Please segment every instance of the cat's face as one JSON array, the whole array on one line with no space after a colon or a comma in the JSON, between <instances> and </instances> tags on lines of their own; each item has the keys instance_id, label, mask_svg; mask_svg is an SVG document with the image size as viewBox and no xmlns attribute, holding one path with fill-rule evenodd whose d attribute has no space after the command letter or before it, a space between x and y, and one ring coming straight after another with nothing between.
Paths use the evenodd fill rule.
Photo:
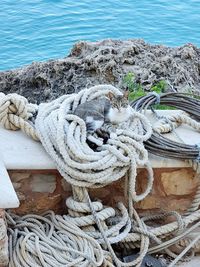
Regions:
<instances>
[{"instance_id":1,"label":"cat's face","mask_svg":"<svg viewBox=\"0 0 200 267\"><path fill-rule=\"evenodd\" d=\"M114 94L110 92L108 95L108 97L109 97L112 109L116 111L116 112L120 112L121 113L126 112L126 110L127 110L129 106L128 95L128 91L125 91L123 95L114 95Z\"/></svg>"}]
</instances>

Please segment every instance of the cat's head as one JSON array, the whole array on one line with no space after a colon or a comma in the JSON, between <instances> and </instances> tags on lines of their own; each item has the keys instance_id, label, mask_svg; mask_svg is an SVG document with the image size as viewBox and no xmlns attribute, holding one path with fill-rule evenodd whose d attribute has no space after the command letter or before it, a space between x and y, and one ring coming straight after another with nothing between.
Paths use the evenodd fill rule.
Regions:
<instances>
[{"instance_id":1,"label":"cat's head","mask_svg":"<svg viewBox=\"0 0 200 267\"><path fill-rule=\"evenodd\" d=\"M109 92L108 97L110 100L111 106L115 111L120 112L124 112L130 107L129 105L128 96L129 92L127 91L126 91L122 94L124 95L115 95L111 92Z\"/></svg>"}]
</instances>

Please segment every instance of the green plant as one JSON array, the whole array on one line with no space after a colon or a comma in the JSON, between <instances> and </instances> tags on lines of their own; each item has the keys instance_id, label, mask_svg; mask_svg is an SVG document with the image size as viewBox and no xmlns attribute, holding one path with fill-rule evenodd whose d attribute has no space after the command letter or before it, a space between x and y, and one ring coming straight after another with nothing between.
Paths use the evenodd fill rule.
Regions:
<instances>
[{"instance_id":1,"label":"green plant","mask_svg":"<svg viewBox=\"0 0 200 267\"><path fill-rule=\"evenodd\" d=\"M123 81L123 85L127 87L130 92L133 92L135 89L135 77L134 73L129 72L124 76Z\"/></svg>"},{"instance_id":2,"label":"green plant","mask_svg":"<svg viewBox=\"0 0 200 267\"><path fill-rule=\"evenodd\" d=\"M123 80L123 84L129 91L129 100L135 100L140 97L144 96L147 94L144 90L141 84L137 83L135 80L135 74L131 72L129 72L124 76ZM165 90L167 86L167 84L165 80L160 80L160 81L156 83L151 87L151 91L153 92L153 91L159 94L164 93ZM172 110L176 108L174 108L166 105L162 105L158 104L153 106L156 109L165 110L172 109Z\"/></svg>"},{"instance_id":3,"label":"green plant","mask_svg":"<svg viewBox=\"0 0 200 267\"><path fill-rule=\"evenodd\" d=\"M155 84L151 87L151 91L154 91L158 93L164 93L165 90L167 86L167 84L165 80L161 80Z\"/></svg>"},{"instance_id":4,"label":"green plant","mask_svg":"<svg viewBox=\"0 0 200 267\"><path fill-rule=\"evenodd\" d=\"M146 95L146 94L141 84L140 84L135 81L135 77L134 73L131 72L127 73L124 77L123 81L123 85L128 89L130 93L129 94L129 98L130 100L134 100L141 96Z\"/></svg>"},{"instance_id":5,"label":"green plant","mask_svg":"<svg viewBox=\"0 0 200 267\"><path fill-rule=\"evenodd\" d=\"M151 91L153 91L159 94L164 93L166 88L167 88L167 84L165 80L161 80L153 86L151 87ZM154 105L155 110L156 109L163 110L175 110L176 108L170 106L158 104L156 105Z\"/></svg>"}]
</instances>

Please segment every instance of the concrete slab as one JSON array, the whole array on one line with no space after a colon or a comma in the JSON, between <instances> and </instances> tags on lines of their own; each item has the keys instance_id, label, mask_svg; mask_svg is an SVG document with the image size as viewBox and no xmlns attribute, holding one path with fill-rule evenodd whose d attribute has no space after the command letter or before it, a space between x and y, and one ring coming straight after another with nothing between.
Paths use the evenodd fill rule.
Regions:
<instances>
[{"instance_id":1,"label":"concrete slab","mask_svg":"<svg viewBox=\"0 0 200 267\"><path fill-rule=\"evenodd\" d=\"M191 261L183 263L180 263L175 266L180 267L200 267L200 256L195 256L197 257L194 257Z\"/></svg>"},{"instance_id":2,"label":"concrete slab","mask_svg":"<svg viewBox=\"0 0 200 267\"><path fill-rule=\"evenodd\" d=\"M9 176L2 160L0 160L0 209L13 208L19 207L19 200L14 189Z\"/></svg>"}]
</instances>

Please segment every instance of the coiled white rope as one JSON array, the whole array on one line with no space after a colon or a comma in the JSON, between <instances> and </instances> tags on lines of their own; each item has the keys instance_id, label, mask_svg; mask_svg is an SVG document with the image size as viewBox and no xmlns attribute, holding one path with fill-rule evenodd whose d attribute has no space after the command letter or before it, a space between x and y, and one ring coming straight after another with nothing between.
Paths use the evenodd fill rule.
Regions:
<instances>
[{"instance_id":1,"label":"coiled white rope","mask_svg":"<svg viewBox=\"0 0 200 267\"><path fill-rule=\"evenodd\" d=\"M18 237L12 227L10 244L18 244L14 247L10 246L11 266L37 266L38 262L43 266L62 266L63 261L68 260L65 266L95 266L103 262L108 266L115 266L107 259L111 256L116 266L139 266L145 254L149 251L161 250L178 241L180 237L166 245L160 243L160 237L176 232L182 224L186 226L200 219L200 212L196 211L179 221L149 230L147 226L139 217L134 209L132 204L145 198L151 190L153 181L153 172L148 160L148 156L143 144L151 135L151 127L147 119L139 113L133 111L131 119L125 124L119 125L116 139L110 138L107 144L100 143L99 151L94 152L86 143L86 127L83 121L72 113L79 104L105 95L110 91L116 94L121 93L115 87L108 85L98 85L84 90L77 94L63 96L50 103L42 104L38 107L30 105L23 97L0 94L0 122L5 128L15 130L20 128L35 140L40 140L47 151L55 162L59 171L72 186L73 192L73 197L67 199L66 203L69 209L69 214L62 217L51 215L47 218L54 224L54 229L46 224L42 226L40 217L30 219L38 226L36 231L31 223L18 225L20 229ZM129 201L129 216L124 206L119 204L118 215L113 208L105 207L98 201L94 202L88 201L86 188L102 187L124 176L128 172L127 186ZM52 237L55 243L63 242L58 234L55 238L54 232L58 224L71 234L69 224L76 230L74 234L82 237L82 246L74 237L68 238L67 248L71 245L77 248L84 247L83 254L67 249L69 253L73 252L73 256L64 257L61 251L51 251L56 247L52 244L47 248L44 244L45 235ZM119 242L127 244L136 242L136 247L139 240L141 240L139 257L134 261L127 264L120 261L114 253L110 244ZM136 192L136 178L138 165L145 167L148 172L148 182L145 191L138 196ZM176 123L187 123L198 129L197 123L179 118L171 118ZM93 250L90 244L96 244L97 241L104 246L106 245L109 252L105 253L99 245ZM28 121L38 109L35 125L31 125ZM150 238L159 244L156 248L149 249ZM115 217L120 219L113 225L109 225L109 220ZM91 251L93 258L86 256L85 251ZM61 262L56 255L62 258ZM27 262L22 258L26 256ZM21 219L26 221L26 216ZM49 255L43 256L43 252ZM96 223L99 229L95 228ZM132 220L132 230L130 220Z\"/></svg>"},{"instance_id":2,"label":"coiled white rope","mask_svg":"<svg viewBox=\"0 0 200 267\"><path fill-rule=\"evenodd\" d=\"M89 212L88 206L87 191L85 187L89 188L102 187L124 176L129 169L129 203L133 201L140 201L148 195L152 187L153 181L153 172L148 160L148 154L142 143L150 137L152 132L150 123L144 116L139 113L132 111L132 115L129 121L124 124L119 125L116 132L117 139L110 138L107 144L100 143L98 152L93 151L86 143L86 126L83 120L72 113L79 104L104 96L111 91L115 94L120 94L120 91L114 87L109 85L100 85L83 90L77 94L63 96L50 103L39 105L35 125L32 125L27 121L37 109L35 106L29 105L26 99L18 95L10 95L6 96L1 94L1 100L0 104L1 110L0 122L5 128L15 130L20 128L35 140L40 140L46 150L55 162L59 171L66 180L72 185L73 191L73 198L69 198L66 203L69 208L69 215L64 216L62 220L69 224L71 223L80 229L83 229L91 238L95 238L99 243L106 244L109 250L111 255L117 266L133 266L132 263L127 264L120 262L115 255L109 243L116 243L124 239L131 229L131 222L125 207L121 204L118 205L122 215L118 223L110 226L106 224L106 220L116 215L113 208L104 208L100 202L91 203ZM146 167L148 172L148 181L146 189L142 194L137 195L136 190L136 178L138 165ZM29 238L36 236L37 250L32 255L36 253L44 266L49 266L50 262L48 258L42 259L42 255L38 248L39 242L36 234L28 234L27 238L23 240L23 244L28 242ZM149 244L144 241L149 238L144 238L141 244L145 249L134 264L139 264L147 250ZM22 259L20 255L15 249L9 253L16 256L18 261ZM100 232L93 227L97 222ZM28 257L31 262L30 253ZM50 218L54 221L54 216Z\"/></svg>"},{"instance_id":3,"label":"coiled white rope","mask_svg":"<svg viewBox=\"0 0 200 267\"><path fill-rule=\"evenodd\" d=\"M123 177L129 168L131 169L131 179L133 183L134 190L133 200L137 201L146 196L151 191L153 180L153 175L149 170L149 181L146 189L142 197L138 198L135 191L134 181L138 164L142 166L148 164L148 154L142 142L148 139L151 135L152 131L149 121L142 115L133 111L131 118L121 129L120 124L117 130L117 139L110 138L107 144L102 144L98 152L90 149L86 143L86 126L83 120L75 115L71 114L80 103L92 100L105 95L110 91L116 94L121 92L114 87L109 85L98 85L82 91L77 94L63 96L50 103L40 105L35 124L39 138L47 152L55 162L58 169L67 182L75 186L82 187L92 188L104 186ZM139 131L142 126L143 132Z\"/></svg>"}]
</instances>

